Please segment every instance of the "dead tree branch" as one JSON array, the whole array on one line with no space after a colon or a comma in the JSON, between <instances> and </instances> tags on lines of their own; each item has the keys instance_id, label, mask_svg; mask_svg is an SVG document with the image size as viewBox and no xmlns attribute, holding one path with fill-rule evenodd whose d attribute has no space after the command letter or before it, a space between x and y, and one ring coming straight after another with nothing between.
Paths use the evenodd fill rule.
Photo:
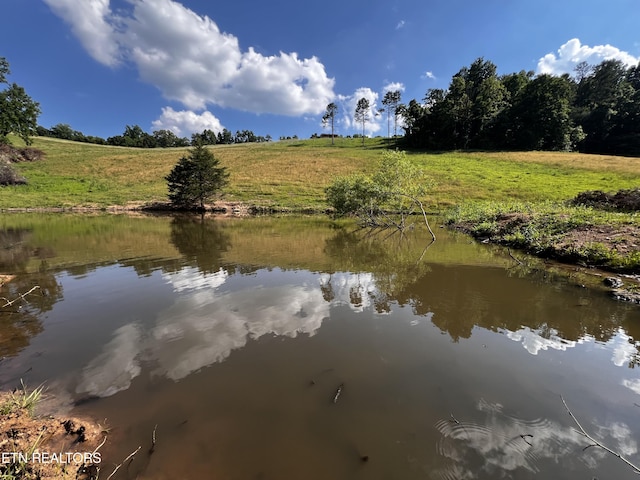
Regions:
<instances>
[{"instance_id":1,"label":"dead tree branch","mask_svg":"<svg viewBox=\"0 0 640 480\"><path fill-rule=\"evenodd\" d=\"M123 462L116 466L112 473L108 476L106 480L110 480L115 474L127 461L131 459L132 460L133 458L138 452L141 448L141 446L138 447L138 448L123 460Z\"/></svg>"},{"instance_id":2,"label":"dead tree branch","mask_svg":"<svg viewBox=\"0 0 640 480\"><path fill-rule=\"evenodd\" d=\"M587 446L584 450L592 446L596 446L603 449L614 456L618 458L629 466L636 474L640 474L640 467L637 466L624 457L619 453L606 446L599 441L595 439L590 435L586 431L571 411L568 406L563 396L560 396L565 408L579 429L579 433L589 440L592 444Z\"/></svg>"},{"instance_id":3,"label":"dead tree branch","mask_svg":"<svg viewBox=\"0 0 640 480\"><path fill-rule=\"evenodd\" d=\"M106 443L107 437L106 435L103 440L96 448L93 452L93 455L95 455L98 450Z\"/></svg>"},{"instance_id":4,"label":"dead tree branch","mask_svg":"<svg viewBox=\"0 0 640 480\"><path fill-rule=\"evenodd\" d=\"M512 254L510 249L508 248L507 250L510 257L514 260L520 265L524 265L524 263L518 259Z\"/></svg>"},{"instance_id":5,"label":"dead tree branch","mask_svg":"<svg viewBox=\"0 0 640 480\"><path fill-rule=\"evenodd\" d=\"M426 225L431 235L434 243L436 241L436 237L429 224L426 212L422 203L418 198L411 195L399 192L395 195L403 196L412 200L415 204L419 206L421 211Z\"/></svg>"},{"instance_id":6,"label":"dead tree branch","mask_svg":"<svg viewBox=\"0 0 640 480\"><path fill-rule=\"evenodd\" d=\"M150 454L154 453L156 444L156 437L157 423L154 427L152 434L152 441L151 446L149 450L149 454Z\"/></svg>"},{"instance_id":7,"label":"dead tree branch","mask_svg":"<svg viewBox=\"0 0 640 480\"><path fill-rule=\"evenodd\" d=\"M25 293L19 295L18 297L11 301L4 297L0 297L0 300L4 300L6 302L4 305L0 306L0 308L4 308L13 305L16 301L20 300L24 300L25 297L30 294L35 290L40 288L41 287L37 285L33 287L30 290Z\"/></svg>"}]
</instances>

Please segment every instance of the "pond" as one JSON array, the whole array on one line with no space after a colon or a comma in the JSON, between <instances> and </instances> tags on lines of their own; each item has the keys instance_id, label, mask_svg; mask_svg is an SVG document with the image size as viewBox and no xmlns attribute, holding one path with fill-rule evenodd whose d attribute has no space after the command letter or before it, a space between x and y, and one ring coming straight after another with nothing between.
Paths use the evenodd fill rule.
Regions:
<instances>
[{"instance_id":1,"label":"pond","mask_svg":"<svg viewBox=\"0 0 640 480\"><path fill-rule=\"evenodd\" d=\"M20 384L20 378L33 387L45 381L59 408L109 422L111 439L103 452L107 474L140 444L144 450L113 478L328 479L530 479L638 478L627 464L580 436L563 400L588 433L636 464L640 462L640 376L640 307L615 301L599 288L585 288L574 269L556 269L521 254L475 242L468 237L438 227L434 245L420 227L405 235L369 232L322 217L215 218L91 215L16 214L0 217L0 272L16 276L0 293L8 299L39 286L19 307L0 313L0 382L5 390ZM145 452L155 429L157 441L153 456Z\"/></svg>"}]
</instances>

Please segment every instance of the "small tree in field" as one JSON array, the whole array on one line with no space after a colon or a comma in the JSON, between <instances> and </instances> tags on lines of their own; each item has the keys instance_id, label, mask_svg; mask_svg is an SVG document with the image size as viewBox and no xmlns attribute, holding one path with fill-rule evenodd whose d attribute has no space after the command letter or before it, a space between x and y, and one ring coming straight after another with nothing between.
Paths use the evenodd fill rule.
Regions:
<instances>
[{"instance_id":1,"label":"small tree in field","mask_svg":"<svg viewBox=\"0 0 640 480\"><path fill-rule=\"evenodd\" d=\"M335 117L337 113L338 109L337 105L332 102L326 106L326 111L322 118L322 123L324 127L331 125L332 145L334 145L334 129Z\"/></svg>"},{"instance_id":2,"label":"small tree in field","mask_svg":"<svg viewBox=\"0 0 640 480\"><path fill-rule=\"evenodd\" d=\"M368 99L363 97L357 103L354 115L354 119L356 123L361 123L362 127L362 144L364 147L365 137L365 129L366 123L371 119L369 114L370 110L370 103Z\"/></svg>"},{"instance_id":3,"label":"small tree in field","mask_svg":"<svg viewBox=\"0 0 640 480\"><path fill-rule=\"evenodd\" d=\"M421 213L425 223L435 242L435 236L429 225L425 210L420 199L425 195L430 182L423 174L422 170L413 163L403 151L385 151L377 169L372 176L354 175L350 177L339 177L325 190L327 202L333 209L337 216L356 216L362 225L374 228L396 228L402 231L407 227L406 219L415 213Z\"/></svg>"},{"instance_id":4,"label":"small tree in field","mask_svg":"<svg viewBox=\"0 0 640 480\"><path fill-rule=\"evenodd\" d=\"M229 175L224 167L219 166L219 161L214 157L213 153L200 144L196 144L190 151L189 155L181 158L166 178L168 183L169 199L172 205L179 208L205 210L205 202L216 196L227 183Z\"/></svg>"}]
</instances>

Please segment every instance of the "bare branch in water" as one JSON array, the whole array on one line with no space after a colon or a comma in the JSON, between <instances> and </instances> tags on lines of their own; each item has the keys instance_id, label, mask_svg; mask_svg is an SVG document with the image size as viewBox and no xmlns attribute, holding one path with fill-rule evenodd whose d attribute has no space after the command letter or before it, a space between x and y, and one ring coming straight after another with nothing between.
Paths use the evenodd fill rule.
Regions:
<instances>
[{"instance_id":1,"label":"bare branch in water","mask_svg":"<svg viewBox=\"0 0 640 480\"><path fill-rule=\"evenodd\" d=\"M41 287L37 285L33 287L30 290L25 293L18 296L18 297L13 300L9 301L8 299L4 297L0 297L0 300L4 300L6 302L4 305L0 306L0 308L4 308L5 307L10 306L14 303L19 300L24 300L25 297L30 294L35 290L40 288Z\"/></svg>"},{"instance_id":2,"label":"bare branch in water","mask_svg":"<svg viewBox=\"0 0 640 480\"><path fill-rule=\"evenodd\" d=\"M96 448L93 452L93 455L104 445L107 439L107 436L105 436L103 440Z\"/></svg>"},{"instance_id":3,"label":"bare branch in water","mask_svg":"<svg viewBox=\"0 0 640 480\"><path fill-rule=\"evenodd\" d=\"M135 456L141 448L141 446L138 447L138 448L123 460L123 462L116 466L112 473L108 476L106 480L110 480L115 474L124 464Z\"/></svg>"},{"instance_id":4,"label":"bare branch in water","mask_svg":"<svg viewBox=\"0 0 640 480\"><path fill-rule=\"evenodd\" d=\"M508 253L510 257L514 260L520 265L524 265L523 262L518 259L512 254L510 249L508 247Z\"/></svg>"},{"instance_id":5,"label":"bare branch in water","mask_svg":"<svg viewBox=\"0 0 640 480\"><path fill-rule=\"evenodd\" d=\"M343 383L339 385L334 396L333 401L334 404L338 402L337 401L344 387L344 385Z\"/></svg>"},{"instance_id":6,"label":"bare branch in water","mask_svg":"<svg viewBox=\"0 0 640 480\"><path fill-rule=\"evenodd\" d=\"M624 457L619 453L606 446L588 434L574 415L569 408L563 396L560 397L567 411L577 426L578 426L579 432L581 434L593 443L582 450L585 450L592 446L596 446L601 448L618 458L629 466L633 469L634 473L640 474L640 467L637 466Z\"/></svg>"},{"instance_id":7,"label":"bare branch in water","mask_svg":"<svg viewBox=\"0 0 640 480\"><path fill-rule=\"evenodd\" d=\"M533 435L529 434L523 434L519 436L530 446L533 446L531 442L528 439L527 441L527 437L531 437L533 440Z\"/></svg>"},{"instance_id":8,"label":"bare branch in water","mask_svg":"<svg viewBox=\"0 0 640 480\"><path fill-rule=\"evenodd\" d=\"M149 450L149 454L150 454L154 453L155 449L156 441L156 432L158 424L157 426L157 423L154 427L152 434L152 442L151 447Z\"/></svg>"}]
</instances>

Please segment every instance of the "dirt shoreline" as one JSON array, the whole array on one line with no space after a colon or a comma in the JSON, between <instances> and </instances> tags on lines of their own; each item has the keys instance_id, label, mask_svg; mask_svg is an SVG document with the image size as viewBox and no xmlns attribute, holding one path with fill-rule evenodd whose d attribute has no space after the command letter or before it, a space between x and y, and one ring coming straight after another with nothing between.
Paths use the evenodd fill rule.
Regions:
<instances>
[{"instance_id":1,"label":"dirt shoreline","mask_svg":"<svg viewBox=\"0 0 640 480\"><path fill-rule=\"evenodd\" d=\"M495 234L485 235L476 231L477 223L468 221L454 222L447 226L471 236L482 242L506 246L539 258L553 260L588 271L597 269L597 276L614 299L640 305L640 272L636 269L615 268L609 266L596 256L590 257L581 256L575 252L588 251L589 245L598 245L603 253L608 252L618 257L630 256L640 254L640 226L627 224L614 227L609 225L590 225L567 231L542 249L510 242L507 238L520 226L527 224L529 220L525 214L510 214L499 217L496 221Z\"/></svg>"},{"instance_id":2,"label":"dirt shoreline","mask_svg":"<svg viewBox=\"0 0 640 480\"><path fill-rule=\"evenodd\" d=\"M97 206L40 207L19 208L15 207L0 208L0 213L126 213L133 214L138 213L161 214L184 213L196 213L215 214L223 216L245 216L280 213L320 214L327 213L327 209L308 207L295 208L261 205L239 202L220 201L205 205L205 212L173 208L168 202L154 202L150 203L132 202L123 205Z\"/></svg>"},{"instance_id":3,"label":"dirt shoreline","mask_svg":"<svg viewBox=\"0 0 640 480\"><path fill-rule=\"evenodd\" d=\"M25 393L19 391L0 393L0 432L2 436L0 443L0 476L4 478L27 479L91 480L98 478L100 467L105 462L100 449L106 444L108 429L106 425L101 425L91 419L72 416L49 415L40 413L33 414L23 403Z\"/></svg>"}]
</instances>

